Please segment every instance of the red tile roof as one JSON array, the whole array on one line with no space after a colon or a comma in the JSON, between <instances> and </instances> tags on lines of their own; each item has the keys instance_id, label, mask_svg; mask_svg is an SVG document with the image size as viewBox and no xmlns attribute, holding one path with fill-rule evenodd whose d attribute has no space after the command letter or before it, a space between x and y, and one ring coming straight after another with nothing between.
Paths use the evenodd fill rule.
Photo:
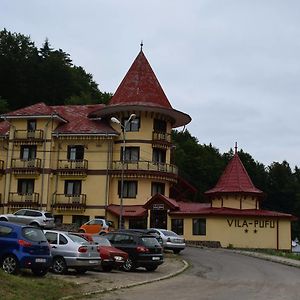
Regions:
<instances>
[{"instance_id":1,"label":"red tile roof","mask_svg":"<svg viewBox=\"0 0 300 300\"><path fill-rule=\"evenodd\" d=\"M142 50L141 50L122 81L111 100L109 105L122 105L127 104L133 105L133 104L164 107L165 108L172 108L172 107L165 94L149 63Z\"/></svg>"},{"instance_id":2,"label":"red tile roof","mask_svg":"<svg viewBox=\"0 0 300 300\"><path fill-rule=\"evenodd\" d=\"M38 116L36 115L42 116L49 115L49 116L53 114L53 111L49 105L48 107L45 103L42 102L23 108L8 113L4 115L8 117L13 116Z\"/></svg>"},{"instance_id":3,"label":"red tile roof","mask_svg":"<svg viewBox=\"0 0 300 300\"><path fill-rule=\"evenodd\" d=\"M7 133L8 135L8 133L10 126L9 122L5 121L1 121L3 122L0 122L0 136L5 136Z\"/></svg>"},{"instance_id":4,"label":"red tile roof","mask_svg":"<svg viewBox=\"0 0 300 300\"><path fill-rule=\"evenodd\" d=\"M265 194L260 190L255 187L250 178L248 174L237 153L236 152L234 156L225 169L222 175L217 183L215 187L205 192L206 195L211 196L215 194L233 193L254 194L261 195Z\"/></svg>"},{"instance_id":5,"label":"red tile roof","mask_svg":"<svg viewBox=\"0 0 300 300\"><path fill-rule=\"evenodd\" d=\"M169 198L161 194L156 194L149 200L144 204L144 208L145 208L149 209L152 205L154 203L158 201L162 201L163 202L169 207L172 209L179 209L178 202L174 199Z\"/></svg>"},{"instance_id":6,"label":"red tile roof","mask_svg":"<svg viewBox=\"0 0 300 300\"><path fill-rule=\"evenodd\" d=\"M126 217L142 217L147 215L147 210L141 205L134 205L130 206L123 206L123 216ZM120 214L120 207L121 206L117 205L110 204L107 208L108 211L117 216L121 215Z\"/></svg>"}]
</instances>

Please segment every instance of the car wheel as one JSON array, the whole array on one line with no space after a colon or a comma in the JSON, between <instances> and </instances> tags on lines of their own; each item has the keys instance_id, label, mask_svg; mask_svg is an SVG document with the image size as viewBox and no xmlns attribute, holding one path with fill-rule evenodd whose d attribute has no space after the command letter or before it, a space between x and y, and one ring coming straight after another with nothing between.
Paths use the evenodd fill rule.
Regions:
<instances>
[{"instance_id":1,"label":"car wheel","mask_svg":"<svg viewBox=\"0 0 300 300\"><path fill-rule=\"evenodd\" d=\"M181 250L182 249L173 249L174 254L179 254Z\"/></svg>"},{"instance_id":2,"label":"car wheel","mask_svg":"<svg viewBox=\"0 0 300 300\"><path fill-rule=\"evenodd\" d=\"M48 271L48 269L46 268L32 268L32 273L37 276L42 277L46 275Z\"/></svg>"},{"instance_id":3,"label":"car wheel","mask_svg":"<svg viewBox=\"0 0 300 300\"><path fill-rule=\"evenodd\" d=\"M9 221L5 218L0 218L0 221L4 221L6 222Z\"/></svg>"},{"instance_id":4,"label":"car wheel","mask_svg":"<svg viewBox=\"0 0 300 300\"><path fill-rule=\"evenodd\" d=\"M102 266L102 270L105 272L111 272L113 268L114 267L110 266L104 265L106 266Z\"/></svg>"},{"instance_id":5,"label":"car wheel","mask_svg":"<svg viewBox=\"0 0 300 300\"><path fill-rule=\"evenodd\" d=\"M76 270L77 274L83 274L87 272L87 269L83 268L77 268Z\"/></svg>"},{"instance_id":6,"label":"car wheel","mask_svg":"<svg viewBox=\"0 0 300 300\"><path fill-rule=\"evenodd\" d=\"M145 267L147 271L151 272L156 270L158 267L159 266L148 266L146 267Z\"/></svg>"},{"instance_id":7,"label":"car wheel","mask_svg":"<svg viewBox=\"0 0 300 300\"><path fill-rule=\"evenodd\" d=\"M62 274L66 273L67 269L66 263L63 257L55 257L53 260L53 262L52 269L54 273L58 274Z\"/></svg>"},{"instance_id":8,"label":"car wheel","mask_svg":"<svg viewBox=\"0 0 300 300\"><path fill-rule=\"evenodd\" d=\"M16 257L12 255L7 255L9 256L4 257L2 261L2 268L4 271L5 272L9 274L17 274L19 271L19 263Z\"/></svg>"},{"instance_id":9,"label":"car wheel","mask_svg":"<svg viewBox=\"0 0 300 300\"><path fill-rule=\"evenodd\" d=\"M136 268L132 259L130 258L128 258L123 265L123 267L122 267L124 271L131 271L135 269Z\"/></svg>"},{"instance_id":10,"label":"car wheel","mask_svg":"<svg viewBox=\"0 0 300 300\"><path fill-rule=\"evenodd\" d=\"M104 231L102 231L98 234L102 236L106 234L106 232Z\"/></svg>"}]
</instances>

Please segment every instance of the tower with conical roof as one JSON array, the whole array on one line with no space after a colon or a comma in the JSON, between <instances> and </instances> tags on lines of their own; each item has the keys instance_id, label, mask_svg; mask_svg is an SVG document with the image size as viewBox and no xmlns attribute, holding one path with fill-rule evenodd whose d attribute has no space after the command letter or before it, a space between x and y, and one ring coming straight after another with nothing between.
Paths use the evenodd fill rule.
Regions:
<instances>
[{"instance_id":1,"label":"tower with conical roof","mask_svg":"<svg viewBox=\"0 0 300 300\"><path fill-rule=\"evenodd\" d=\"M233 157L228 164L220 178L215 187L205 192L205 194L211 201L212 207L222 207L244 209L259 209L259 205L260 201L264 196L263 192L255 187L244 166L239 157L236 149Z\"/></svg>"}]
</instances>

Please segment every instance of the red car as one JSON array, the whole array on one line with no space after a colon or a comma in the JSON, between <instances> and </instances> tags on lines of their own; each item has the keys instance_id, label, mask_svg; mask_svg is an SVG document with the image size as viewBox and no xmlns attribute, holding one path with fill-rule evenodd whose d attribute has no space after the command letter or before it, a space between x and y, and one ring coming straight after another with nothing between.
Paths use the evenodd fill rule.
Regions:
<instances>
[{"instance_id":1,"label":"red car","mask_svg":"<svg viewBox=\"0 0 300 300\"><path fill-rule=\"evenodd\" d=\"M99 245L100 247L101 266L103 271L108 272L115 268L119 268L123 266L123 265L127 260L129 255L125 252L112 246L109 240L102 236L97 235L93 235L85 233L75 233L80 236L81 236L87 240L87 241L95 243Z\"/></svg>"}]
</instances>

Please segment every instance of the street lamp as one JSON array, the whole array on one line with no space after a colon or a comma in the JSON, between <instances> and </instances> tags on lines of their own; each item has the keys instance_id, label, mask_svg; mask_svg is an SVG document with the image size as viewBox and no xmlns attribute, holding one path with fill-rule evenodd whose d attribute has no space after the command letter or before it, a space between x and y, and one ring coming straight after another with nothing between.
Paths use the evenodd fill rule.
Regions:
<instances>
[{"instance_id":1,"label":"street lamp","mask_svg":"<svg viewBox=\"0 0 300 300\"><path fill-rule=\"evenodd\" d=\"M136 116L135 114L131 114L127 120L125 120L124 125L122 124L120 120L114 117L111 117L111 121L116 124L120 125L120 126L122 130L123 143L121 165L122 163L121 174L121 186L120 205L119 226L119 230L123 228L122 220L123 222L123 208L124 188L124 176L125 158L125 154L126 136L126 132L127 126L130 122L136 118Z\"/></svg>"}]
</instances>

